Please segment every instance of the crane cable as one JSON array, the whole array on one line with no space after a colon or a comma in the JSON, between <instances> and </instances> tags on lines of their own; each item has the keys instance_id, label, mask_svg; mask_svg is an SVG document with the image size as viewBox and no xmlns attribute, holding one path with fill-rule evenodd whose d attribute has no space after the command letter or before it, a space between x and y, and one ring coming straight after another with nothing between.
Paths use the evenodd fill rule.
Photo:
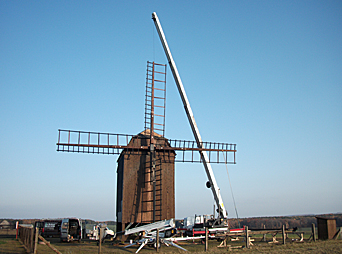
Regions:
<instances>
[{"instance_id":1,"label":"crane cable","mask_svg":"<svg viewBox=\"0 0 342 254\"><path fill-rule=\"evenodd\" d=\"M237 207L236 205L234 196L231 182L229 173L227 163L223 150L222 149L222 153L225 161L226 171L227 173L230 186L232 197L235 210L238 223L239 228L241 228L241 227L238 214Z\"/></svg>"}]
</instances>

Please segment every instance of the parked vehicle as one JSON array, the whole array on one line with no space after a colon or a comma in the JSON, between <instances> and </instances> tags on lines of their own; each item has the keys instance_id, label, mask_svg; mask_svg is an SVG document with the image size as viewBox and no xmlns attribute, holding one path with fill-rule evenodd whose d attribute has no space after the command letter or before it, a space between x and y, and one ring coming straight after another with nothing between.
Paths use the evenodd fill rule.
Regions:
<instances>
[{"instance_id":1,"label":"parked vehicle","mask_svg":"<svg viewBox=\"0 0 342 254\"><path fill-rule=\"evenodd\" d=\"M115 237L116 236L114 231L108 228L106 224L97 224L99 225L94 225L92 230L88 230L90 231L87 233L88 238L92 240L96 240L98 241L100 237L100 230L104 230L102 232L102 242L104 242L106 240L113 240Z\"/></svg>"},{"instance_id":2,"label":"parked vehicle","mask_svg":"<svg viewBox=\"0 0 342 254\"><path fill-rule=\"evenodd\" d=\"M82 238L82 225L79 219L77 218L66 218L62 220L61 227L61 241L68 241L66 242L74 241L78 241L80 242Z\"/></svg>"},{"instance_id":3,"label":"parked vehicle","mask_svg":"<svg viewBox=\"0 0 342 254\"><path fill-rule=\"evenodd\" d=\"M35 222L35 228L38 228L40 235L45 238L50 237L48 238L55 237L60 237L61 235L61 226L62 220L60 219L44 219Z\"/></svg>"},{"instance_id":4,"label":"parked vehicle","mask_svg":"<svg viewBox=\"0 0 342 254\"><path fill-rule=\"evenodd\" d=\"M182 228L178 228L178 232L179 231L183 233L183 235L190 236L204 236L205 234L205 227L209 227L208 228L210 235L214 235L218 233L226 232L228 229L228 224L226 219L220 217L216 218L215 219L213 215L194 215L196 216L192 216L184 218Z\"/></svg>"}]
</instances>

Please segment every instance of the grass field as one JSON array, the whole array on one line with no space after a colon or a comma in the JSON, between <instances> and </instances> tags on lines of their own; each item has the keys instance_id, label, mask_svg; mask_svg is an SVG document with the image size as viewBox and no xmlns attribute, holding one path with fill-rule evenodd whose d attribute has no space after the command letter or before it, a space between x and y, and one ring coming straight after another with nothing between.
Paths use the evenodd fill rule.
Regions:
<instances>
[{"instance_id":1,"label":"grass field","mask_svg":"<svg viewBox=\"0 0 342 254\"><path fill-rule=\"evenodd\" d=\"M237 253L342 253L342 240L329 240L325 241L297 243L290 242L285 245L279 244L270 244L262 242L254 242L254 246L249 249L244 248L232 249L232 252ZM48 239L54 247L64 254L79 253L98 253L98 247L96 242L92 241L84 241L81 243L60 243L58 239ZM0 253L26 253L24 248L14 236L0 236ZM102 253L135 253L138 247L122 248L125 246L120 244L114 245L109 242L105 242L102 246ZM199 242L181 243L180 245L192 253L204 253L204 245ZM213 240L209 244L209 249L210 253L225 253L229 250L228 247L222 248L217 248L218 242ZM159 253L185 253L185 252L174 247L170 247L162 246ZM55 253L45 245L39 243L38 248L38 253ZM156 252L152 247L147 246L139 252L142 253ZM234 242L231 246L242 246L244 242Z\"/></svg>"}]
</instances>

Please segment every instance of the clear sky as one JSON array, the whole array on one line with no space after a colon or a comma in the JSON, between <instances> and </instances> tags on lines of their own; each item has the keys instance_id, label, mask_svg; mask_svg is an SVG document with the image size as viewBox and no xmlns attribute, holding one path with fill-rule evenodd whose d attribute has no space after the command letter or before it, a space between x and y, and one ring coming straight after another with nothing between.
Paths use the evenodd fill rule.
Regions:
<instances>
[{"instance_id":1,"label":"clear sky","mask_svg":"<svg viewBox=\"0 0 342 254\"><path fill-rule=\"evenodd\" d=\"M237 144L237 164L228 167L239 216L244 217L331 213L342 212L341 194L342 160L342 1L8 1L0 0L0 218L48 218L69 216L99 220L115 220L117 156L67 153L56 152L58 129L134 134L141 132L144 127L144 93L147 61L168 63L151 18L152 12L157 12L181 77L203 140ZM176 163L176 218L212 212L214 203L211 191L205 187L206 176L202 163ZM194 140L171 72L168 67L167 84L166 138ZM212 164L229 217L236 217L225 166Z\"/></svg>"}]
</instances>

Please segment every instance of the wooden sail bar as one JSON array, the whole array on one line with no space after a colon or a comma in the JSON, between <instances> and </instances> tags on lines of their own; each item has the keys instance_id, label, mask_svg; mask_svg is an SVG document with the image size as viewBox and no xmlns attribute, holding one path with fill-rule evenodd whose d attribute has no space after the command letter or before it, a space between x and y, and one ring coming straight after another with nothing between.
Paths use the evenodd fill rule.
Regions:
<instances>
[{"instance_id":1,"label":"wooden sail bar","mask_svg":"<svg viewBox=\"0 0 342 254\"><path fill-rule=\"evenodd\" d=\"M140 134L136 135L120 134L66 130L59 129L58 134L57 151L83 153L106 154L120 154L122 150L127 150L135 152L149 151L150 148L149 143L149 135ZM178 151L179 153L175 161L182 162L202 162L202 159L198 151L207 151L209 155L209 158L212 163L220 163L235 164L236 144L209 142L202 142L201 147L197 147L197 142L183 140L167 139L170 146L169 148L156 142L155 147L156 152L163 152L168 153L172 151ZM140 136L141 139L146 139L146 145L142 146L134 146L134 144L130 144L131 139L136 136ZM158 139L158 135L156 135L154 139Z\"/></svg>"}]
</instances>

